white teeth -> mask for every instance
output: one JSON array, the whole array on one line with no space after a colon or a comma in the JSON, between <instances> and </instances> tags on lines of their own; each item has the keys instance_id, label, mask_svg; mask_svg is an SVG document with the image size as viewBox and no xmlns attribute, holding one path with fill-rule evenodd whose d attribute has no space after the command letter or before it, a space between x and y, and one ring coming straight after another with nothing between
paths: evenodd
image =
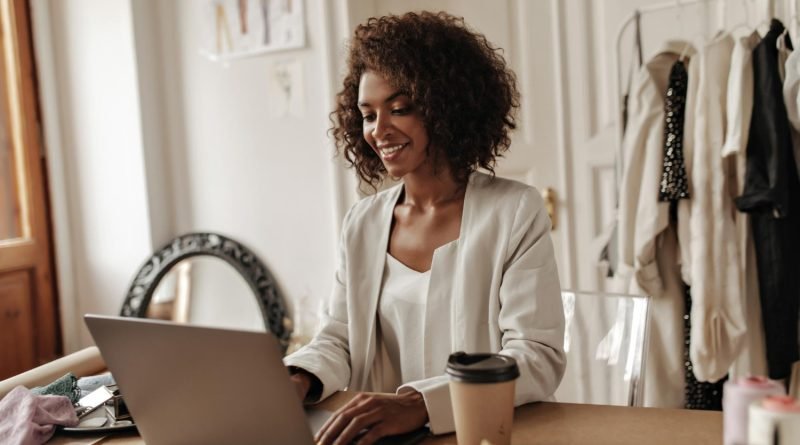
<instances>
[{"instance_id":1,"label":"white teeth","mask_svg":"<svg viewBox=\"0 0 800 445\"><path fill-rule=\"evenodd\" d=\"M393 154L403 148L406 144L400 144L398 145L381 148L381 151L384 156Z\"/></svg>"}]
</instances>

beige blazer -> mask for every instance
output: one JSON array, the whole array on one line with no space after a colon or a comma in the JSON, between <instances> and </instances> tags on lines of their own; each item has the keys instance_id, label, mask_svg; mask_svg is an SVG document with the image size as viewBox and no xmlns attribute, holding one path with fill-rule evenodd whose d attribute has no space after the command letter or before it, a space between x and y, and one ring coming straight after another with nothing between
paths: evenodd
<instances>
[{"instance_id":1,"label":"beige blazer","mask_svg":"<svg viewBox=\"0 0 800 445\"><path fill-rule=\"evenodd\" d=\"M521 375L516 384L516 405L546 399L553 394L562 377L565 365L563 346L564 320L558 275L550 233L550 221L539 193L534 188L513 181L473 172L466 190L460 235L456 243L437 249L433 258L428 296L429 300L424 340L417 355L425 367L426 379L404 384L398 391L413 387L422 393L428 410L431 430L436 434L454 431L448 384L443 365L447 357L430 357L426 354L436 342L449 341L449 351L499 352L517 359ZM370 377L376 350L376 318L393 210L402 190L402 184L357 202L350 210L344 220L334 289L322 316L321 329L308 346L285 358L286 365L301 367L317 376L324 385L321 400L342 389L376 391Z\"/></svg>"},{"instance_id":2,"label":"beige blazer","mask_svg":"<svg viewBox=\"0 0 800 445\"><path fill-rule=\"evenodd\" d=\"M664 165L664 101L671 68L685 50L690 58L695 50L684 41L668 41L640 70L633 80L629 108L629 121L623 141L624 158L618 209L618 237L620 261L617 270L613 292L650 295L650 321L645 372L644 406L679 408L684 406L685 373L683 353L684 340L683 323L685 288L682 279L689 277L689 270L685 266L690 259L688 247L690 200L679 200L677 224L670 223L669 203L658 201L659 184ZM687 114L684 132L684 152L687 174L691 174L692 132L693 119L688 118L695 100L698 77L694 75L698 67L692 60L689 64L689 82L687 86Z\"/></svg>"}]
</instances>

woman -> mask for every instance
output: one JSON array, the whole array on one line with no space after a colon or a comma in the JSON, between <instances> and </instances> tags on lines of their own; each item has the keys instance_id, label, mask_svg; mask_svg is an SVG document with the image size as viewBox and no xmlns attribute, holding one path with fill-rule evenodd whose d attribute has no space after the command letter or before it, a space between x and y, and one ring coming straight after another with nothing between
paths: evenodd
<instances>
[{"instance_id":1,"label":"woman","mask_svg":"<svg viewBox=\"0 0 800 445\"><path fill-rule=\"evenodd\" d=\"M478 167L492 171L495 161L510 145L509 131L515 128L514 116L519 100L515 79L501 55L482 36L468 29L462 20L443 13L411 13L372 19L357 28L351 45L343 91L339 92L333 132L338 147L364 181L376 188L387 175L402 183L361 201L351 208L344 220L334 291L323 316L321 330L309 345L285 359L300 394L310 404L343 389L388 393L358 396L334 414L315 438L319 443L348 443L361 434L358 444L369 444L381 437L411 431L428 423L434 434L454 431L445 364L451 352L499 352L516 358L520 369L515 404L550 398L561 378L565 364L563 348L564 317L548 217L538 191L528 186L475 171Z\"/></svg>"}]
</instances>

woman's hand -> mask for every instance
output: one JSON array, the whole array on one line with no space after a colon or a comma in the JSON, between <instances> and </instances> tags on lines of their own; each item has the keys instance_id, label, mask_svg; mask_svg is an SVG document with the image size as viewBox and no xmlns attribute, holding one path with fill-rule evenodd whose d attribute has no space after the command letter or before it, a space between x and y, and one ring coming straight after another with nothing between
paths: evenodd
<instances>
[{"instance_id":1,"label":"woman's hand","mask_svg":"<svg viewBox=\"0 0 800 445\"><path fill-rule=\"evenodd\" d=\"M422 395L416 391L410 391L402 394L374 394L362 393L357 395L332 415L315 436L315 441L320 445L340 445L349 444L358 437L357 445L368 445L372 444L382 437L409 432L424 426L428 419L428 415Z\"/></svg>"}]
</instances>

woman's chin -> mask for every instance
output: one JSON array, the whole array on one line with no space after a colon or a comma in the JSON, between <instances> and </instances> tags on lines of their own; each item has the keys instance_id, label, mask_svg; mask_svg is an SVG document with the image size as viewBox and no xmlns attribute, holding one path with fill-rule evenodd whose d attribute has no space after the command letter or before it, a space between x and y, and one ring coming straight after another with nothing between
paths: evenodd
<instances>
[{"instance_id":1,"label":"woman's chin","mask_svg":"<svg viewBox=\"0 0 800 445\"><path fill-rule=\"evenodd\" d=\"M402 179L402 178L407 172L405 169L399 168L396 166L388 165L384 164L388 176L396 180Z\"/></svg>"}]
</instances>

